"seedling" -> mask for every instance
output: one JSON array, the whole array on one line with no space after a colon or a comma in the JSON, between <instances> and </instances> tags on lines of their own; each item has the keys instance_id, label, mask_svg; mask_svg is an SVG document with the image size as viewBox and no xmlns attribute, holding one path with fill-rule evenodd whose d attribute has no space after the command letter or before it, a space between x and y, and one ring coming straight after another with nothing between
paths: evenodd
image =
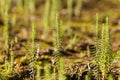
<instances>
[{"instance_id":1,"label":"seedling","mask_svg":"<svg viewBox=\"0 0 120 80\"><path fill-rule=\"evenodd\" d=\"M56 73L55 77L57 77L54 79L59 80L59 75L60 63L60 59L62 47L62 40L61 29L60 24L59 15L57 11L56 12L55 25L55 27L54 38L55 36L54 40L55 38L54 45L55 45L54 56L55 63Z\"/></svg>"},{"instance_id":2,"label":"seedling","mask_svg":"<svg viewBox=\"0 0 120 80\"><path fill-rule=\"evenodd\" d=\"M100 34L101 34L100 37L102 38L99 38L99 32L98 34L99 30L98 25L99 27L98 22L99 18L98 20L98 14L96 14L96 35L95 33L96 37L96 61L97 65L99 68L102 74L102 80L104 80L106 76L109 71L110 66L111 62L111 58L110 60L111 56L110 41L109 33L108 16L106 19L106 23L102 25L102 30Z\"/></svg>"}]
</instances>

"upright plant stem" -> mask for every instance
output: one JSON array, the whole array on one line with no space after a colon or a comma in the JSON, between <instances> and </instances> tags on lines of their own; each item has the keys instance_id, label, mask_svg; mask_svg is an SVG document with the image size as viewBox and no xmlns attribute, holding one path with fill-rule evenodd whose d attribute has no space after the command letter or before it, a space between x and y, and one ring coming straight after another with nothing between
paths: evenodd
<instances>
[{"instance_id":1,"label":"upright plant stem","mask_svg":"<svg viewBox=\"0 0 120 80\"><path fill-rule=\"evenodd\" d=\"M28 23L29 19L31 20L34 19L30 16L34 16L33 15L35 11L35 0L24 0L24 10L25 18L25 22Z\"/></svg>"},{"instance_id":2,"label":"upright plant stem","mask_svg":"<svg viewBox=\"0 0 120 80\"><path fill-rule=\"evenodd\" d=\"M5 8L4 17L4 29L3 33L5 45L6 51L8 54L8 47L9 49L8 42L9 38L8 27L8 22L9 18L7 17L9 17L8 12L8 6L6 4Z\"/></svg>"},{"instance_id":3,"label":"upright plant stem","mask_svg":"<svg viewBox=\"0 0 120 80\"><path fill-rule=\"evenodd\" d=\"M96 59L96 63L100 62L99 61L99 57L98 59L99 55L99 52L100 54L99 49L99 27L98 29L99 25L99 16L97 12L96 14L96 20L95 33L95 40L96 44L95 42L96 51L96 55L95 53ZM98 68L98 63L97 66Z\"/></svg>"},{"instance_id":4,"label":"upright plant stem","mask_svg":"<svg viewBox=\"0 0 120 80\"><path fill-rule=\"evenodd\" d=\"M36 65L36 72L37 70L36 75L36 80L41 80L40 76L41 72L40 74L40 69L41 69L39 65Z\"/></svg>"},{"instance_id":5,"label":"upright plant stem","mask_svg":"<svg viewBox=\"0 0 120 80\"><path fill-rule=\"evenodd\" d=\"M13 70L14 59L14 55L12 50L10 53L10 72L14 71Z\"/></svg>"},{"instance_id":6,"label":"upright plant stem","mask_svg":"<svg viewBox=\"0 0 120 80\"><path fill-rule=\"evenodd\" d=\"M55 39L54 43L55 47L54 56L56 71L56 80L59 80L59 75L60 63L61 49L62 43L62 39L61 30L60 23L59 16L58 12L56 12L55 23L55 31L54 35Z\"/></svg>"},{"instance_id":7,"label":"upright plant stem","mask_svg":"<svg viewBox=\"0 0 120 80\"><path fill-rule=\"evenodd\" d=\"M53 80L51 79L50 78L50 64L46 62L44 67L45 75L45 80Z\"/></svg>"},{"instance_id":8,"label":"upright plant stem","mask_svg":"<svg viewBox=\"0 0 120 80\"><path fill-rule=\"evenodd\" d=\"M23 10L23 5L22 0L16 0L17 5L19 13L20 11L20 14Z\"/></svg>"},{"instance_id":9,"label":"upright plant stem","mask_svg":"<svg viewBox=\"0 0 120 80\"><path fill-rule=\"evenodd\" d=\"M45 37L48 35L50 27L50 0L46 0L45 9L43 17L44 30L44 33Z\"/></svg>"},{"instance_id":10,"label":"upright plant stem","mask_svg":"<svg viewBox=\"0 0 120 80\"><path fill-rule=\"evenodd\" d=\"M103 23L102 26L102 30L99 36L99 28L98 27L99 25L98 20L99 22L98 14L96 14L96 30L95 34L96 40L95 38L96 42L96 57L97 69L98 67L101 72L102 78L102 80L105 80L108 72L109 72L109 70L111 62L111 53L110 49L111 51L110 46L110 37L109 34L110 36L109 31L109 23L108 25L109 21L108 23L108 17L106 17L106 23Z\"/></svg>"},{"instance_id":11,"label":"upright plant stem","mask_svg":"<svg viewBox=\"0 0 120 80\"><path fill-rule=\"evenodd\" d=\"M67 4L68 12L68 18L70 21L72 17L72 13L73 9L72 8L73 4L73 0L67 0Z\"/></svg>"},{"instance_id":12,"label":"upright plant stem","mask_svg":"<svg viewBox=\"0 0 120 80\"><path fill-rule=\"evenodd\" d=\"M101 38L102 36L101 41L101 50L100 63L100 69L102 73L103 79L104 80L106 72L106 63L105 65L106 61L106 57L105 44L105 24L103 24L102 27L102 33L100 34L102 34Z\"/></svg>"},{"instance_id":13,"label":"upright plant stem","mask_svg":"<svg viewBox=\"0 0 120 80\"><path fill-rule=\"evenodd\" d=\"M31 35L32 45L32 53L34 53L35 43L34 39L35 41L35 25L33 21L31 25L32 26L32 30L30 31L32 31Z\"/></svg>"},{"instance_id":14,"label":"upright plant stem","mask_svg":"<svg viewBox=\"0 0 120 80\"><path fill-rule=\"evenodd\" d=\"M56 26L54 24L55 20L56 10L58 12L57 0L52 0L52 4L51 17L51 22L52 26Z\"/></svg>"},{"instance_id":15,"label":"upright plant stem","mask_svg":"<svg viewBox=\"0 0 120 80\"><path fill-rule=\"evenodd\" d=\"M76 3L75 14L77 17L79 16L81 11L82 5L83 0L76 0Z\"/></svg>"}]
</instances>

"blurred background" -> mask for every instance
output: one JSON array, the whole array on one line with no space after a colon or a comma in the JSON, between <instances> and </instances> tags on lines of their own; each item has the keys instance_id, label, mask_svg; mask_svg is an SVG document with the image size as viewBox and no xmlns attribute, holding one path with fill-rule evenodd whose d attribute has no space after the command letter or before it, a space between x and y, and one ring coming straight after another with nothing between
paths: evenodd
<instances>
[{"instance_id":1,"label":"blurred background","mask_svg":"<svg viewBox=\"0 0 120 80\"><path fill-rule=\"evenodd\" d=\"M67 44L69 39L73 38L76 34L78 39L79 39L78 42L85 41L89 43L93 43L94 41L94 32L96 17L95 18L96 13L100 13L99 14L100 21L99 19L100 24L104 23L105 21L105 17L109 17L110 33L111 33L113 50L115 51L119 49L120 44L119 40L120 40L118 36L120 36L119 31L120 33L120 0L57 0L59 1L51 0L0 0L0 36L1 36L0 40L0 44L2 45L4 41L3 36L4 38L4 29L5 23L8 23L9 38L12 39L15 37L16 37L20 40L29 40L30 38L31 27L31 23L33 23L35 24L36 32L36 39L38 39L52 43L53 39L52 40L52 35L50 35L54 29L54 22L55 12L56 10L59 14L59 18L61 22L61 27L63 28L63 32L65 40L65 44Z\"/></svg>"}]
</instances>

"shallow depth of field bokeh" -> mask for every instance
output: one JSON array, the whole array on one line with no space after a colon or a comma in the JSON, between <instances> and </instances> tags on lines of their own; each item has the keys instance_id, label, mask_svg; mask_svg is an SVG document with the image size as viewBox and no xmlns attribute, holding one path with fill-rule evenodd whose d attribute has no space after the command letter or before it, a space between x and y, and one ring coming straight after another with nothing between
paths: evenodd
<instances>
[{"instance_id":1,"label":"shallow depth of field bokeh","mask_svg":"<svg viewBox=\"0 0 120 80\"><path fill-rule=\"evenodd\" d=\"M120 80L120 0L0 0L0 80Z\"/></svg>"}]
</instances>

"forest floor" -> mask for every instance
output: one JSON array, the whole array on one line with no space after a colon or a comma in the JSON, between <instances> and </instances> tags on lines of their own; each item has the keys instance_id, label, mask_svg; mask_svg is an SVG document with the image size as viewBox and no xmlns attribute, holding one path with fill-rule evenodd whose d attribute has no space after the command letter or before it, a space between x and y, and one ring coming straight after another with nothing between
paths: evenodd
<instances>
[{"instance_id":1,"label":"forest floor","mask_svg":"<svg viewBox=\"0 0 120 80\"><path fill-rule=\"evenodd\" d=\"M94 69L94 54L91 53L91 51L95 44L94 36L95 28L95 19L96 21L95 14L98 12L100 16L100 23L104 23L105 21L105 17L108 16L109 18L111 46L111 49L112 53L110 54L114 54L119 51L120 51L120 5L118 4L114 4L106 2L103 3L102 1L96 2L97 3L88 0L88 2L85 2L83 5L80 16L74 16L74 13L72 19L73 20L67 21L67 9L65 8L61 10L61 17L65 23L66 29L65 33L63 37L63 51L61 56L64 61L65 64L66 74L68 76L69 80L76 80L76 76L79 74L80 75L82 80L86 77L84 76L87 75L88 69L88 67ZM30 38L30 28L31 24L24 24L23 18L24 18L23 14L19 14L18 12L16 26L10 26L9 30L10 36L9 40L12 45L12 50L14 51L15 59L14 63L20 64L19 69L17 69L17 65L15 66L16 72L22 76L22 77L26 77L22 74L27 74L27 64L29 64L29 62L24 62L25 65L20 65L23 63L21 59L28 53L26 48L28 48L29 44L28 42ZM40 47L40 54L38 60L43 61L43 62L46 61L52 62L53 56L54 45L53 44L53 37L50 35L47 36L47 38L43 38L43 33L42 35L43 29L42 17L43 7L42 3L45 3L43 2L45 1L41 2L41 5L37 7L36 13L34 17L35 18L36 32L35 44L38 45L39 43ZM3 33L3 26L4 26L2 17L0 17L0 56L0 62L1 64L4 62L3 59L7 54L6 54L4 46ZM114 76L116 79L119 75L120 77L120 65L119 61L120 61L119 59L113 66L111 69L111 72ZM64 48L68 45L71 38L71 35L77 35L77 42L73 45L71 49L66 49ZM18 43L15 43L14 38L15 40L15 35L18 39ZM52 30L48 33L51 34L52 34ZM10 19L9 22L10 24ZM94 74L93 77L95 74L94 72Z\"/></svg>"}]
</instances>

